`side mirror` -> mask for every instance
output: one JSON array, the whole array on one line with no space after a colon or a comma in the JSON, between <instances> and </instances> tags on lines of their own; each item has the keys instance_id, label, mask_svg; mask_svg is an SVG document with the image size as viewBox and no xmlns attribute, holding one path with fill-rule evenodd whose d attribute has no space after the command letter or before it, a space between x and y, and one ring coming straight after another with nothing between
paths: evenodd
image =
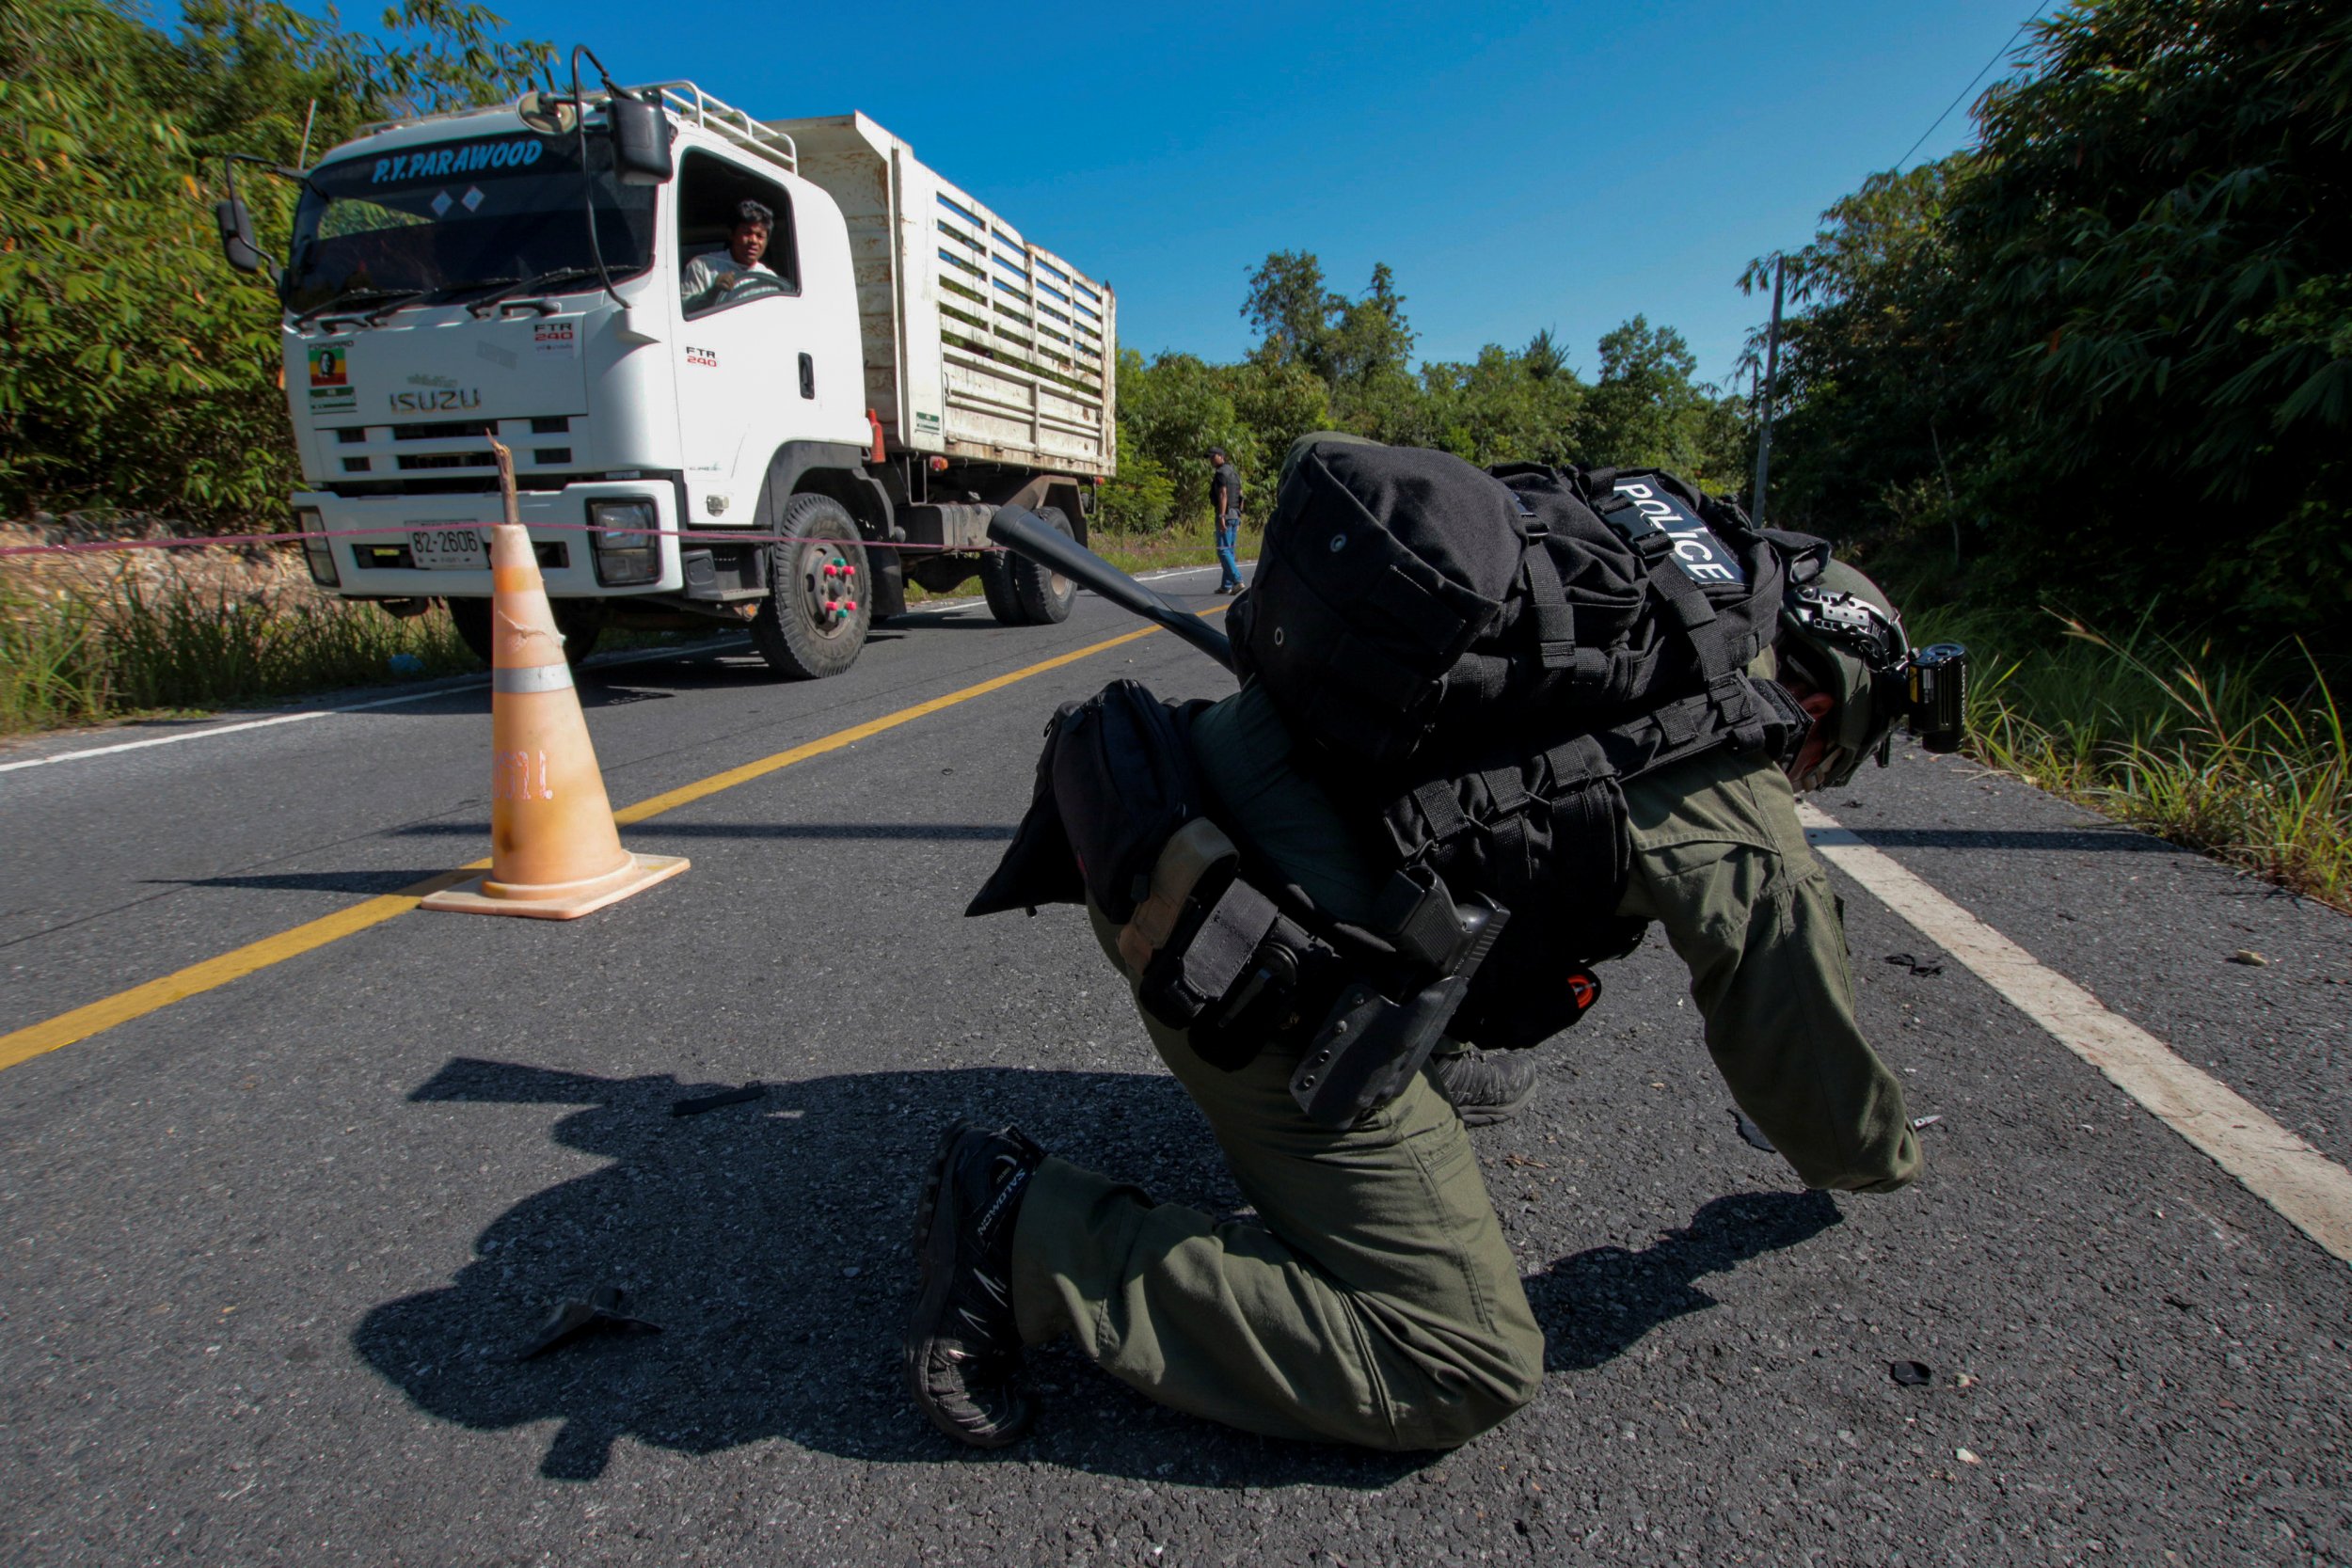
<instances>
[{"instance_id":1,"label":"side mirror","mask_svg":"<svg viewBox=\"0 0 2352 1568\"><path fill-rule=\"evenodd\" d=\"M215 204L215 213L224 257L232 268L242 273L254 274L262 272L268 261L256 243L249 211L240 198L232 198Z\"/></svg>"},{"instance_id":2,"label":"side mirror","mask_svg":"<svg viewBox=\"0 0 2352 1568\"><path fill-rule=\"evenodd\" d=\"M622 183L633 185L660 184L674 177L673 129L657 97L643 100L616 90L608 101L608 130L613 144L615 163Z\"/></svg>"}]
</instances>

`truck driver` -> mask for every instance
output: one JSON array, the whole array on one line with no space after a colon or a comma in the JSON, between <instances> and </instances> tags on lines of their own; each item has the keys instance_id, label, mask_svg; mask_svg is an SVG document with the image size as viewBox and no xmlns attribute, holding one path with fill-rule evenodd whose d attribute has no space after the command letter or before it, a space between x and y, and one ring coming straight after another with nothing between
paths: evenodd
<instances>
[{"instance_id":1,"label":"truck driver","mask_svg":"<svg viewBox=\"0 0 2352 1568\"><path fill-rule=\"evenodd\" d=\"M713 304L742 277L754 275L775 276L762 261L772 230L773 211L758 201L745 199L739 204L726 252L697 255L687 263L682 276L681 297L688 311Z\"/></svg>"}]
</instances>

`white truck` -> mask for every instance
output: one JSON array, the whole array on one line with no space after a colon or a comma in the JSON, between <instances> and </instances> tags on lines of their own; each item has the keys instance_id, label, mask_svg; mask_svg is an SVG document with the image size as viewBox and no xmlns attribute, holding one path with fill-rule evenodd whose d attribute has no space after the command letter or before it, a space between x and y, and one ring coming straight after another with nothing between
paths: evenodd
<instances>
[{"instance_id":1,"label":"white truck","mask_svg":"<svg viewBox=\"0 0 2352 1568\"><path fill-rule=\"evenodd\" d=\"M303 483L292 500L312 576L326 589L410 614L441 598L477 655L488 652L487 524L500 515L493 437L513 451L518 500L574 657L607 626L747 625L769 665L788 677L828 676L853 662L873 621L903 610L907 580L945 593L979 572L990 609L1008 625L1064 620L1075 585L1024 558L984 549L992 511L1012 501L1083 543L1096 489L1115 467L1115 301L1110 290L1033 244L864 115L761 122L682 81L487 107L370 126L302 174L289 261L279 273L285 378ZM680 276L697 257L724 251L741 202L774 213L765 267L697 300L684 296ZM231 265L266 268L234 188L217 215Z\"/></svg>"}]
</instances>

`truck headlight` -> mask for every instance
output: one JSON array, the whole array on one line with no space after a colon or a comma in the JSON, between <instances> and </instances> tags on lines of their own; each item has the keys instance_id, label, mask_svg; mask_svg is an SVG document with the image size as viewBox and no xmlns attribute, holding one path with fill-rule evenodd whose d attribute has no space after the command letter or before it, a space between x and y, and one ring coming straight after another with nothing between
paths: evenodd
<instances>
[{"instance_id":1,"label":"truck headlight","mask_svg":"<svg viewBox=\"0 0 2352 1568\"><path fill-rule=\"evenodd\" d=\"M605 586L622 586L657 582L661 571L656 506L651 499L590 500L587 509L597 580Z\"/></svg>"},{"instance_id":2,"label":"truck headlight","mask_svg":"<svg viewBox=\"0 0 2352 1568\"><path fill-rule=\"evenodd\" d=\"M301 542L307 563L314 583L324 588L335 588L340 586L340 575L332 554L332 541L323 537L305 537ZM317 508L295 508L294 520L296 531L307 535L316 535L325 532L323 515Z\"/></svg>"}]
</instances>

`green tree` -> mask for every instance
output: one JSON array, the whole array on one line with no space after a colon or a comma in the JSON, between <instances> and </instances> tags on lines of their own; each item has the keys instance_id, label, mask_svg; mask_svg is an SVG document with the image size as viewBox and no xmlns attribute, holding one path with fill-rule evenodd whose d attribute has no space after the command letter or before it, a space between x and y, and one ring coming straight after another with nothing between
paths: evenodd
<instances>
[{"instance_id":1,"label":"green tree","mask_svg":"<svg viewBox=\"0 0 2352 1568\"><path fill-rule=\"evenodd\" d=\"M1118 424L1119 457L1117 472L1100 491L1104 518L1116 531L1131 533L1155 532L1171 523L1175 501L1174 479L1146 447L1123 415Z\"/></svg>"},{"instance_id":2,"label":"green tree","mask_svg":"<svg viewBox=\"0 0 2352 1568\"><path fill-rule=\"evenodd\" d=\"M1300 436L1333 426L1327 384L1303 365L1269 365L1254 359L1228 368L1225 382L1238 420L1250 435L1237 454L1246 460L1242 477L1249 487L1272 485L1291 444ZM1250 509L1262 515L1263 508L1255 506Z\"/></svg>"},{"instance_id":3,"label":"green tree","mask_svg":"<svg viewBox=\"0 0 2352 1568\"><path fill-rule=\"evenodd\" d=\"M1830 209L1811 244L1783 257L1791 304L1779 351L1770 520L1829 538L1860 560L1875 561L1892 550L1936 561L1938 577L1980 552L1981 531L1952 480L1979 460L1992 428L1983 411L1987 368L1969 341L1962 321L1974 278L1955 251L1946 218L1951 192L1973 163L1964 152L1900 175L1878 174ZM1770 291L1774 257L1751 262L1740 284L1753 295ZM1749 344L1751 371L1764 352L1760 332Z\"/></svg>"},{"instance_id":4,"label":"green tree","mask_svg":"<svg viewBox=\"0 0 2352 1568\"><path fill-rule=\"evenodd\" d=\"M500 41L497 18L478 6L411 0L386 13L381 34L353 34L269 0L194 0L174 37L98 0L0 0L0 508L11 513L103 505L155 512L232 529L281 504L294 471L279 379L278 309L267 289L226 268L209 210L207 154L230 149L292 163L315 102L312 150L331 145L366 119L512 95L547 55L543 46ZM244 182L265 240L282 245L292 193L265 179Z\"/></svg>"},{"instance_id":5,"label":"green tree","mask_svg":"<svg viewBox=\"0 0 2352 1568\"><path fill-rule=\"evenodd\" d=\"M1326 346L1331 331L1332 295L1327 289L1319 260L1310 252L1271 252L1252 275L1241 312L1261 337L1255 356L1277 367L1301 366L1320 376L1327 372Z\"/></svg>"},{"instance_id":6,"label":"green tree","mask_svg":"<svg viewBox=\"0 0 2352 1568\"><path fill-rule=\"evenodd\" d=\"M1588 393L1550 346L1548 335L1539 333L1527 351L1515 355L1498 345L1487 344L1474 362L1424 364L1420 374L1426 414L1422 443L1438 446L1481 466L1529 461L1564 465L1577 459L1575 437Z\"/></svg>"},{"instance_id":7,"label":"green tree","mask_svg":"<svg viewBox=\"0 0 2352 1568\"><path fill-rule=\"evenodd\" d=\"M1208 447L1220 444L1228 448L1248 476L1263 466L1263 445L1240 415L1233 399L1231 369L1211 366L1192 355L1163 353L1147 363L1136 350L1120 351L1118 392L1120 415L1122 467L1140 455L1168 483L1166 519L1180 526L1207 516ZM1128 516L1142 518L1152 510L1152 500L1141 491L1119 499Z\"/></svg>"},{"instance_id":8,"label":"green tree","mask_svg":"<svg viewBox=\"0 0 2352 1568\"><path fill-rule=\"evenodd\" d=\"M1737 489L1741 432L1736 401L1722 398L1711 386L1692 380L1697 363L1680 334L1670 326L1654 326L1638 314L1598 341L1599 376L1584 402L1584 416L1577 435L1585 461L1619 467L1654 467L1674 470L1710 490Z\"/></svg>"},{"instance_id":9,"label":"green tree","mask_svg":"<svg viewBox=\"0 0 2352 1568\"><path fill-rule=\"evenodd\" d=\"M2249 0L2102 0L2071 8L2038 27L2035 74L1994 87L1980 107L1982 165L1950 214L1957 240L1982 277L1964 321L1983 351L2009 371L1991 382L1990 405L2010 437L1996 483L2036 488L2034 525L2064 517L2063 534L2016 522L2002 530L2003 554L2024 573L2080 583L2119 607L2165 596L2197 618L2220 617L2249 638L2270 641L2293 619L2344 607L2352 591L2352 9Z\"/></svg>"},{"instance_id":10,"label":"green tree","mask_svg":"<svg viewBox=\"0 0 2352 1568\"><path fill-rule=\"evenodd\" d=\"M1556 344L1550 328L1547 327L1538 330L1530 341L1520 356L1527 374L1537 381L1548 381L1567 372L1565 353Z\"/></svg>"},{"instance_id":11,"label":"green tree","mask_svg":"<svg viewBox=\"0 0 2352 1568\"><path fill-rule=\"evenodd\" d=\"M2203 629L2254 651L2346 607L2352 559L2352 10L2240 0L2080 0L2036 26L2026 69L1979 101L1978 146L1928 169L1877 176L1830 212L1813 244L1791 258L1801 304L1784 341L1785 414L1774 439L1774 518L1868 540L1919 579L1959 584L1990 604L2056 603L2110 624L2135 622L2156 605L2176 637Z\"/></svg>"},{"instance_id":12,"label":"green tree","mask_svg":"<svg viewBox=\"0 0 2352 1568\"><path fill-rule=\"evenodd\" d=\"M1365 293L1357 300L1327 288L1319 259L1308 251L1271 252L1251 277L1242 313L1261 336L1251 359L1272 370L1303 368L1326 384L1332 417L1346 428L1372 435L1398 419L1398 405L1413 397L1409 361L1414 338L1391 268L1376 263Z\"/></svg>"},{"instance_id":13,"label":"green tree","mask_svg":"<svg viewBox=\"0 0 2352 1568\"><path fill-rule=\"evenodd\" d=\"M1376 263L1365 294L1353 302L1334 294L1329 305L1331 325L1325 341L1322 373L1331 382L1342 385L1367 385L1384 378L1405 374L1415 337L1404 313L1404 298L1396 289L1392 270L1385 263Z\"/></svg>"},{"instance_id":14,"label":"green tree","mask_svg":"<svg viewBox=\"0 0 2352 1568\"><path fill-rule=\"evenodd\" d=\"M1263 483L1295 436L1315 428L1338 428L1392 443L1441 447L1475 463L1613 461L1673 467L1714 489L1736 487L1743 470L1748 417L1739 403L1692 379L1695 363L1679 334L1638 317L1602 341L1602 384L1589 388L1575 374L1549 327L1534 333L1519 353L1489 343L1473 361L1412 364L1414 334L1392 269L1376 264L1364 293L1353 299L1329 289L1313 252L1272 252L1252 274L1242 311L1260 337L1247 363L1233 368L1199 367L1202 378L1225 388L1246 436L1232 446L1248 481ZM1164 356L1134 387L1155 408L1180 405L1173 357ZM1173 423L1191 440L1213 423L1195 410ZM1145 444L1161 461L1176 460L1175 443L1146 436ZM1186 515L1194 499L1181 477L1176 515Z\"/></svg>"}]
</instances>

